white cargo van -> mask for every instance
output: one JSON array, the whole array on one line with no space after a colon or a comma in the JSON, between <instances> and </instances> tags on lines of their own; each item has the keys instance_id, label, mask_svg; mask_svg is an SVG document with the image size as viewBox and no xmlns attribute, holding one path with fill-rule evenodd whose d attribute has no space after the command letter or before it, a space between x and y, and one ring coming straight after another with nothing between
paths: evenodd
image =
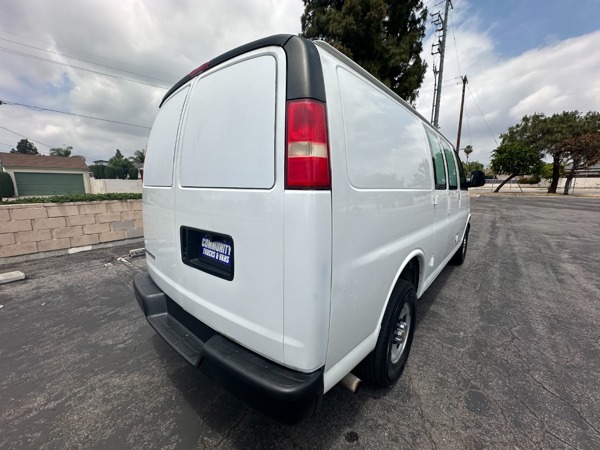
<instances>
[{"instance_id":1,"label":"white cargo van","mask_svg":"<svg viewBox=\"0 0 600 450\"><path fill-rule=\"evenodd\" d=\"M143 209L148 272L134 279L136 298L155 331L190 363L253 406L283 422L296 423L314 412L326 392L353 370L378 385L388 386L400 376L410 349L415 325L416 301L450 260L461 264L465 256L470 221L468 186L483 184L481 171L467 183L458 157L451 144L409 106L370 74L326 43L309 41L293 35L277 35L247 44L211 60L180 80L164 97L149 138L144 174Z\"/></svg>"}]
</instances>

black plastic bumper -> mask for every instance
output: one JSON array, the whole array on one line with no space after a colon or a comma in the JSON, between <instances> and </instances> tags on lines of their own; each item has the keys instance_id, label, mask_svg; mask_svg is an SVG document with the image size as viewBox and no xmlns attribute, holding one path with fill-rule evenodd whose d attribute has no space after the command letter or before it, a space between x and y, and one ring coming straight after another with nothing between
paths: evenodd
<instances>
[{"instance_id":1,"label":"black plastic bumper","mask_svg":"<svg viewBox=\"0 0 600 450\"><path fill-rule=\"evenodd\" d=\"M148 321L158 334L186 360L210 378L259 411L281 422L289 424L297 423L313 414L320 404L323 394L323 369L308 374L286 368L267 359L245 348L221 335L185 311L165 294L152 280L146 272L135 277L133 282L135 295Z\"/></svg>"}]
</instances>

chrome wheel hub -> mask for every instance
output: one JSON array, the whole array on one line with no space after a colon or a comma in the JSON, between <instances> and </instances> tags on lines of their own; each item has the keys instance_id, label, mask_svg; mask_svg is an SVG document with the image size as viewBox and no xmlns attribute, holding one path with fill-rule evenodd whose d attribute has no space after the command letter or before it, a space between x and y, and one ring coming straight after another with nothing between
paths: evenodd
<instances>
[{"instance_id":1,"label":"chrome wheel hub","mask_svg":"<svg viewBox=\"0 0 600 450\"><path fill-rule=\"evenodd\" d=\"M400 359L406 347L411 325L411 311L409 306L405 304L400 312L392 338L390 353L390 359L392 364L396 364Z\"/></svg>"}]
</instances>

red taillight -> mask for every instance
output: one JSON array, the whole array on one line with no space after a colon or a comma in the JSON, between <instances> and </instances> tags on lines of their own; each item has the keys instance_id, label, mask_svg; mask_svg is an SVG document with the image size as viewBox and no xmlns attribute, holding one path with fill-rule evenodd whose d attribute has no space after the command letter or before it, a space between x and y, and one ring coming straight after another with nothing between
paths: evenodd
<instances>
[{"instance_id":1,"label":"red taillight","mask_svg":"<svg viewBox=\"0 0 600 450\"><path fill-rule=\"evenodd\" d=\"M325 104L312 100L296 100L287 102L287 152L286 189L331 189L328 148L326 115Z\"/></svg>"}]
</instances>

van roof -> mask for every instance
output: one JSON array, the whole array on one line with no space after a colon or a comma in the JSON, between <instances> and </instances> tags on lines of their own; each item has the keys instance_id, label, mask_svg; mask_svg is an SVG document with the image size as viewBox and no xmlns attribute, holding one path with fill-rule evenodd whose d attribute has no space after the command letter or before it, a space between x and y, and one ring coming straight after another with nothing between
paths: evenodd
<instances>
[{"instance_id":1,"label":"van roof","mask_svg":"<svg viewBox=\"0 0 600 450\"><path fill-rule=\"evenodd\" d=\"M305 98L309 98L325 102L325 91L320 59L316 47L313 42L295 35L287 34L279 34L257 40L238 47L212 59L186 75L177 82L166 94L161 101L160 106L175 92L181 87L200 74L242 54L265 47L275 46L283 48L287 57L287 88L286 99L291 100Z\"/></svg>"}]
</instances>

